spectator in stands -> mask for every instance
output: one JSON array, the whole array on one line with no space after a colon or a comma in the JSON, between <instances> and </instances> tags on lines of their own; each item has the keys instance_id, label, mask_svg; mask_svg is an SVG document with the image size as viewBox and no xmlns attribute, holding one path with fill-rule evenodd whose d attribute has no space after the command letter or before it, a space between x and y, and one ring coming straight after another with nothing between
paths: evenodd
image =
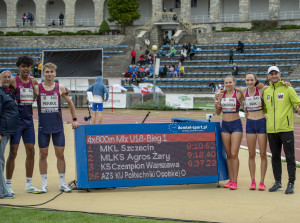
<instances>
[{"instance_id":1,"label":"spectator in stands","mask_svg":"<svg viewBox=\"0 0 300 223\"><path fill-rule=\"evenodd\" d=\"M132 77L131 82L132 84L134 80L137 81L137 80L138 66L137 68L135 64L132 69Z\"/></svg>"},{"instance_id":2,"label":"spectator in stands","mask_svg":"<svg viewBox=\"0 0 300 223\"><path fill-rule=\"evenodd\" d=\"M38 69L39 63L40 62L36 60L38 59L35 59L33 67L33 75L34 77L38 77L39 75Z\"/></svg>"},{"instance_id":3,"label":"spectator in stands","mask_svg":"<svg viewBox=\"0 0 300 223\"><path fill-rule=\"evenodd\" d=\"M244 44L240 41L238 41L238 45L236 49L236 51L240 52L241 53L245 52L244 51Z\"/></svg>"},{"instance_id":4,"label":"spectator in stands","mask_svg":"<svg viewBox=\"0 0 300 223\"><path fill-rule=\"evenodd\" d=\"M179 70L178 65L175 65L174 70L173 78L174 77L179 77Z\"/></svg>"},{"instance_id":5,"label":"spectator in stands","mask_svg":"<svg viewBox=\"0 0 300 223\"><path fill-rule=\"evenodd\" d=\"M232 74L234 77L238 76L239 71L239 67L234 63L232 67Z\"/></svg>"},{"instance_id":6,"label":"spectator in stands","mask_svg":"<svg viewBox=\"0 0 300 223\"><path fill-rule=\"evenodd\" d=\"M143 54L141 55L140 56L139 61L137 63L140 65L144 65L145 63L145 59Z\"/></svg>"},{"instance_id":7,"label":"spectator in stands","mask_svg":"<svg viewBox=\"0 0 300 223\"><path fill-rule=\"evenodd\" d=\"M187 51L186 46L183 46L181 50L181 55L185 56L183 57L186 58L187 56Z\"/></svg>"},{"instance_id":8,"label":"spectator in stands","mask_svg":"<svg viewBox=\"0 0 300 223\"><path fill-rule=\"evenodd\" d=\"M159 73L159 77L162 78L167 76L167 72L168 70L166 65L163 66L165 67L160 67Z\"/></svg>"},{"instance_id":9,"label":"spectator in stands","mask_svg":"<svg viewBox=\"0 0 300 223\"><path fill-rule=\"evenodd\" d=\"M30 13L30 19L29 19L31 27L33 25L34 17L32 13Z\"/></svg>"},{"instance_id":10,"label":"spectator in stands","mask_svg":"<svg viewBox=\"0 0 300 223\"><path fill-rule=\"evenodd\" d=\"M213 88L212 89L212 93L214 93L216 91L216 87L214 83L212 82L210 82L209 87Z\"/></svg>"},{"instance_id":11,"label":"spectator in stands","mask_svg":"<svg viewBox=\"0 0 300 223\"><path fill-rule=\"evenodd\" d=\"M148 77L150 78L153 77L154 73L154 69L153 66L149 65L149 73Z\"/></svg>"},{"instance_id":12,"label":"spectator in stands","mask_svg":"<svg viewBox=\"0 0 300 223\"><path fill-rule=\"evenodd\" d=\"M131 78L131 74L127 72L129 71L125 70L124 77L124 85L129 85L129 81Z\"/></svg>"},{"instance_id":13,"label":"spectator in stands","mask_svg":"<svg viewBox=\"0 0 300 223\"><path fill-rule=\"evenodd\" d=\"M24 25L25 27L25 24L27 17L25 12L22 16L23 27Z\"/></svg>"},{"instance_id":14,"label":"spectator in stands","mask_svg":"<svg viewBox=\"0 0 300 223\"><path fill-rule=\"evenodd\" d=\"M141 64L138 69L139 75L142 79L145 75L145 70Z\"/></svg>"},{"instance_id":15,"label":"spectator in stands","mask_svg":"<svg viewBox=\"0 0 300 223\"><path fill-rule=\"evenodd\" d=\"M234 51L234 47L232 47L229 51L229 65L230 63L233 64L234 60L233 62Z\"/></svg>"},{"instance_id":16,"label":"spectator in stands","mask_svg":"<svg viewBox=\"0 0 300 223\"><path fill-rule=\"evenodd\" d=\"M173 56L174 57L176 53L176 49L173 47L172 46L168 55L167 54L168 58L171 58L169 59L173 60Z\"/></svg>"},{"instance_id":17,"label":"spectator in stands","mask_svg":"<svg viewBox=\"0 0 300 223\"><path fill-rule=\"evenodd\" d=\"M183 77L183 76L185 72L184 67L181 62L179 65L179 70L180 74L179 72L179 77Z\"/></svg>"},{"instance_id":18,"label":"spectator in stands","mask_svg":"<svg viewBox=\"0 0 300 223\"><path fill-rule=\"evenodd\" d=\"M59 25L62 26L64 25L64 14L61 12L59 15Z\"/></svg>"},{"instance_id":19,"label":"spectator in stands","mask_svg":"<svg viewBox=\"0 0 300 223\"><path fill-rule=\"evenodd\" d=\"M148 77L150 70L148 67L148 65L146 65L145 68L145 77Z\"/></svg>"},{"instance_id":20,"label":"spectator in stands","mask_svg":"<svg viewBox=\"0 0 300 223\"><path fill-rule=\"evenodd\" d=\"M180 63L183 63L185 60L185 56L182 54L181 54L179 59Z\"/></svg>"},{"instance_id":21,"label":"spectator in stands","mask_svg":"<svg viewBox=\"0 0 300 223\"><path fill-rule=\"evenodd\" d=\"M274 62L272 62L271 66L276 66L276 63Z\"/></svg>"},{"instance_id":22,"label":"spectator in stands","mask_svg":"<svg viewBox=\"0 0 300 223\"><path fill-rule=\"evenodd\" d=\"M42 62L40 61L39 60L38 69L39 77L41 77L42 66Z\"/></svg>"},{"instance_id":23,"label":"spectator in stands","mask_svg":"<svg viewBox=\"0 0 300 223\"><path fill-rule=\"evenodd\" d=\"M28 24L30 21L30 14L32 13L28 12L26 16L27 22Z\"/></svg>"},{"instance_id":24,"label":"spectator in stands","mask_svg":"<svg viewBox=\"0 0 300 223\"><path fill-rule=\"evenodd\" d=\"M148 57L150 65L151 64L153 64L154 58L154 56L151 52Z\"/></svg>"},{"instance_id":25,"label":"spectator in stands","mask_svg":"<svg viewBox=\"0 0 300 223\"><path fill-rule=\"evenodd\" d=\"M174 73L174 69L173 64L170 64L169 68L168 69L167 75L169 78L173 77Z\"/></svg>"},{"instance_id":26,"label":"spectator in stands","mask_svg":"<svg viewBox=\"0 0 300 223\"><path fill-rule=\"evenodd\" d=\"M132 65L131 65L127 67L127 71L131 76L132 74Z\"/></svg>"},{"instance_id":27,"label":"spectator in stands","mask_svg":"<svg viewBox=\"0 0 300 223\"><path fill-rule=\"evenodd\" d=\"M197 49L195 45L196 44L192 44L190 48L189 57L190 55L190 60L192 60L192 57L195 56Z\"/></svg>"},{"instance_id":28,"label":"spectator in stands","mask_svg":"<svg viewBox=\"0 0 300 223\"><path fill-rule=\"evenodd\" d=\"M131 54L131 59L132 57L131 64L135 64L136 62L136 53L134 49L132 49Z\"/></svg>"}]
</instances>

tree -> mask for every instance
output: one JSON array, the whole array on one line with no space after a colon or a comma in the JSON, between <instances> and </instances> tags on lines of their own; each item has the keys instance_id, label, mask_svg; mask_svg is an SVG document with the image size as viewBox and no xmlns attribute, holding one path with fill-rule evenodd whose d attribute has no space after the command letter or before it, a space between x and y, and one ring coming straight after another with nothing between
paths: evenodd
<instances>
[{"instance_id":1,"label":"tree","mask_svg":"<svg viewBox=\"0 0 300 223\"><path fill-rule=\"evenodd\" d=\"M110 30L110 28L108 24L105 19L104 19L101 24L99 30L99 34L104 34L109 32Z\"/></svg>"},{"instance_id":2,"label":"tree","mask_svg":"<svg viewBox=\"0 0 300 223\"><path fill-rule=\"evenodd\" d=\"M125 34L125 30L126 24L130 23L137 19L139 19L141 15L140 14L138 8L140 4L140 0L107 0L107 5L109 16L108 21L112 22L116 21L117 23L121 25L121 34Z\"/></svg>"}]
</instances>

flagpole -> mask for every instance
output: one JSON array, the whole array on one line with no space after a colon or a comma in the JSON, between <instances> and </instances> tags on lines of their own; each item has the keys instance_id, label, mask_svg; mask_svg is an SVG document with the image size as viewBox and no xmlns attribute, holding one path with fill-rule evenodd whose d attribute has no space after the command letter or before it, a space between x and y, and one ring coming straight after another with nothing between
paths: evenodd
<instances>
[{"instance_id":1,"label":"flagpole","mask_svg":"<svg viewBox=\"0 0 300 223\"><path fill-rule=\"evenodd\" d=\"M159 100L158 102L159 96L156 95L156 75L157 75L159 70L160 60L160 59L155 57L157 57L157 51L158 47L155 45L152 46L152 50L154 53L154 59L153 63L154 69L153 76L154 74L153 79L153 88L154 86L153 93L153 99L156 106L160 105L159 104ZM157 58L157 62L156 60Z\"/></svg>"}]
</instances>

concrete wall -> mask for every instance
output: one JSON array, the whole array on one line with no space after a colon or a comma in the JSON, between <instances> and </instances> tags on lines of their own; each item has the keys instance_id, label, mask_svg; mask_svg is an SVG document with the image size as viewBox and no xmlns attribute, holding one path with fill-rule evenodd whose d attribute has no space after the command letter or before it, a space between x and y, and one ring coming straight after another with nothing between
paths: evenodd
<instances>
[{"instance_id":1,"label":"concrete wall","mask_svg":"<svg viewBox=\"0 0 300 223\"><path fill-rule=\"evenodd\" d=\"M287 31L283 31L261 32L227 32L217 33L219 32L213 33L201 33L197 35L197 39L198 43L204 44L227 43L237 43L240 39L243 43L247 43L270 42L279 42L300 41L300 30L288 30Z\"/></svg>"},{"instance_id":2,"label":"concrete wall","mask_svg":"<svg viewBox=\"0 0 300 223\"><path fill-rule=\"evenodd\" d=\"M116 35L114 36L75 36L47 37L40 36L32 37L31 36L25 37L10 37L0 36L0 46L7 47L46 47L44 46L51 47L63 47L86 46L101 46L116 45L120 45L124 39L124 35Z\"/></svg>"}]
</instances>

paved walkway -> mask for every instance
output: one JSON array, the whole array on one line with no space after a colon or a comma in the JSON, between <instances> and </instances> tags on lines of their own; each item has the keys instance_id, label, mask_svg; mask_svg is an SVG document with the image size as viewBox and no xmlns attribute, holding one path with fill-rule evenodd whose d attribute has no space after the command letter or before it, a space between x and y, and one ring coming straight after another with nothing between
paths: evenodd
<instances>
[{"instance_id":1,"label":"paved walkway","mask_svg":"<svg viewBox=\"0 0 300 223\"><path fill-rule=\"evenodd\" d=\"M275 223L287 222L299 222L300 216L299 208L300 204L300 184L296 180L295 191L296 193L292 195L285 195L284 192L276 192L272 193L259 191L251 191L248 189L250 185L250 179L247 161L249 153L245 150L240 150L240 168L238 182L238 191L233 191L223 188L217 188L217 184L176 185L172 186L158 186L123 188L118 188L114 190L93 190L89 193L84 191L74 191L68 194L64 193L49 203L39 207L42 208L114 214L179 219L212 222L262 223L269 222ZM53 148L50 145L48 163L48 172L49 192L46 194L28 194L24 193L25 181L24 159L25 155L24 146L21 145L19 151L12 183L16 193L16 198L12 200L0 200L1 203L20 205L38 204L46 201L52 198L59 193L58 188L59 182L56 167L56 160ZM65 124L66 142L65 156L67 165L67 182L71 181L75 179L75 169L73 131L69 124ZM41 184L38 168L38 150L36 145L35 169L34 172L33 182L38 188ZM122 119L122 123L134 123L142 120L140 116L124 115L117 118ZM270 159L268 158L269 164L265 182L268 188L273 184L273 177L271 169ZM149 117L148 122L168 122L171 118L159 117ZM287 182L287 177L286 164L283 162L283 183L285 188ZM116 122L116 117L110 119L106 114L105 122L114 120ZM257 168L259 171L259 156L257 156ZM298 170L297 179L300 179L300 173ZM257 179L259 182L259 173L256 173ZM8 156L8 148L5 155ZM223 186L225 182L219 182Z\"/></svg>"}]
</instances>

